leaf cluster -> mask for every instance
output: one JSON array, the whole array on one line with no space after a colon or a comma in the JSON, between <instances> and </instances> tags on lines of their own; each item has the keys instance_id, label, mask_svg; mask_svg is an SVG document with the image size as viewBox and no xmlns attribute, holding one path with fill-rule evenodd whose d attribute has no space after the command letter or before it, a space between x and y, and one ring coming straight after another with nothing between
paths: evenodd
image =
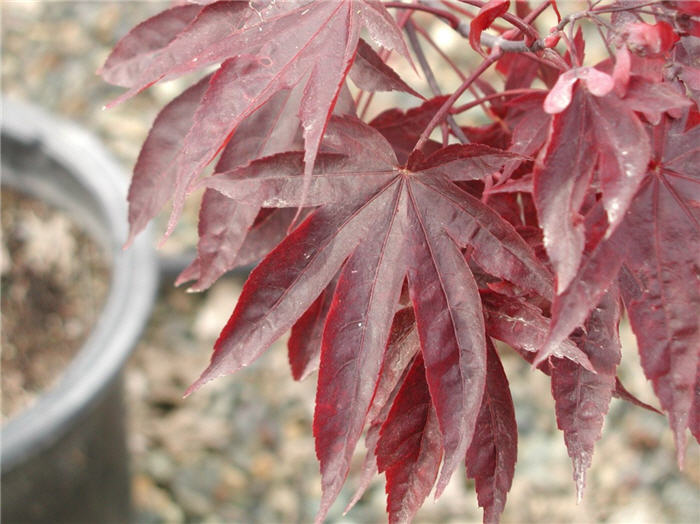
<instances>
[{"instance_id":1,"label":"leaf cluster","mask_svg":"<svg viewBox=\"0 0 700 524\"><path fill-rule=\"evenodd\" d=\"M250 364L288 330L291 371L297 380L319 371L313 432L324 487L318 519L323 520L346 480L354 451L363 434L367 450L356 501L377 471L385 475L389 521L408 522L434 488L438 497L458 467L474 480L485 522L498 521L511 485L517 454L517 428L508 381L493 340L503 341L551 380L557 419L570 455L579 495L613 395L641 405L618 380L620 319L625 312L638 341L642 367L673 430L681 466L689 430L700 439L700 11L696 2L644 0L591 1L578 11L563 12L554 0L539 3L522 0L381 2L377 0L196 1L179 3L133 28L117 45L100 71L106 81L128 88L116 104L158 82L200 70L204 76L161 110L137 159L129 194L131 239L170 201L173 208L167 234L174 228L188 194L203 188L197 257L177 280L202 291L234 267L259 261L215 346L210 365L187 392ZM461 50L476 66L462 69L432 41L427 25L445 22L465 40ZM421 46L433 45L463 81L457 90L444 93ZM364 118L375 91L400 90L417 101L413 108L386 107L371 121ZM432 93L418 93L386 62L391 52L400 55L427 78ZM602 41L606 57L593 63L587 56L583 26ZM539 22L547 10L558 18L554 28ZM471 108L482 110L482 125L470 123Z\"/></svg>"}]
</instances>

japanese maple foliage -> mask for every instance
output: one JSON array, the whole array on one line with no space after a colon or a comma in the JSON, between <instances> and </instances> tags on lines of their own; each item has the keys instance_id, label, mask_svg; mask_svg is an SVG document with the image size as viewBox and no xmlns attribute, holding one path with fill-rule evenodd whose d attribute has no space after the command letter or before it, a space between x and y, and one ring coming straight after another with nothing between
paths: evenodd
<instances>
[{"instance_id":1,"label":"japanese maple foliage","mask_svg":"<svg viewBox=\"0 0 700 524\"><path fill-rule=\"evenodd\" d=\"M517 426L507 378L493 340L501 340L551 379L557 421L570 456L579 497L613 395L648 408L625 389L615 372L620 362L619 323L625 311L638 342L642 366L675 435L679 466L683 461L688 431L700 438L700 12L693 1L613 0L574 4L518 0L382 2L378 0L183 0L134 28L116 46L100 72L107 81L129 88L117 103L162 80L201 70L202 78L167 105L158 116L137 160L129 196L130 240L166 205L173 203L166 235L175 225L187 195L202 188L197 257L177 281L203 291L233 267L258 262L215 346L210 365L187 392L250 364L289 329L289 362L296 380L319 371L313 430L324 488L317 520L323 520L346 480L355 449L364 432L367 453L353 504L377 472L385 473L389 521L409 521L433 489L438 497L458 466L473 480L487 523L499 520L517 463ZM460 69L451 56L439 54L463 81L456 90L446 93L421 47L432 42L427 26L445 22L465 40L460 50L474 66ZM414 108L386 107L372 121L365 118L374 91L398 90L415 99ZM420 93L386 63L392 50L426 77L432 93ZM603 56L583 37L582 26L591 27ZM557 18L554 28L541 21L546 11Z\"/></svg>"}]
</instances>

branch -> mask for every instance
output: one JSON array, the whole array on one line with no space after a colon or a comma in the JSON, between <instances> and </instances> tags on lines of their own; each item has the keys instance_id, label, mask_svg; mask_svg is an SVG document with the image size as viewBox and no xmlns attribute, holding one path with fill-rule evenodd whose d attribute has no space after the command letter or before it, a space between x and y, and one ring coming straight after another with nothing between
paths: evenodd
<instances>
[{"instance_id":1,"label":"branch","mask_svg":"<svg viewBox=\"0 0 700 524\"><path fill-rule=\"evenodd\" d=\"M525 20L508 12L505 12L499 17L508 22L525 34L529 35L532 41L536 41L539 33ZM480 9L486 5L486 3L479 0L457 0L463 3L477 7Z\"/></svg>"},{"instance_id":2,"label":"branch","mask_svg":"<svg viewBox=\"0 0 700 524\"><path fill-rule=\"evenodd\" d=\"M530 47L523 41L516 41L508 40L500 36L495 36L486 32L482 32L480 39L481 45L488 48L493 48L498 47L502 51L508 53L513 53L536 52L545 48L544 43L542 39L536 39ZM469 39L470 27L470 23L464 20L460 20L456 25L451 22L447 22L465 39ZM421 4L434 10L441 11L436 5L439 5L439 0L419 0ZM440 18L445 19L442 15ZM412 4L405 4L409 6Z\"/></svg>"}]
</instances>

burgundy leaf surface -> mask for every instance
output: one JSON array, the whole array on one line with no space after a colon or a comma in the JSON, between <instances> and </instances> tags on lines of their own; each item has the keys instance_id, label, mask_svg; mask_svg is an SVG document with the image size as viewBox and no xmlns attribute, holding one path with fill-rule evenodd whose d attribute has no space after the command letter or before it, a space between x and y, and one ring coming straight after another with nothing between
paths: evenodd
<instances>
[{"instance_id":1,"label":"burgundy leaf surface","mask_svg":"<svg viewBox=\"0 0 700 524\"><path fill-rule=\"evenodd\" d=\"M391 147L377 131L348 117L334 119L328 133L329 145L345 144L347 155L320 154L307 195L309 203L322 205L253 271L236 308L217 344L210 366L190 390L219 375L230 373L255 359L306 311L337 271L342 270L325 326L314 431L324 479L323 513L335 497L347 473L349 456L362 431L380 368L383 353L404 277L408 278L429 385L445 447L445 465L437 488L439 493L466 452L480 404L485 372L485 346L483 318L477 287L460 249L470 245L473 259L487 271L526 290L551 297L551 277L513 227L485 205L456 187L449 179L477 178L485 172L476 162L479 154L490 155L494 152L481 146L461 146L461 154L451 149L449 155L433 157L447 161L415 172L399 167ZM263 198L265 205L297 205L303 192L302 153L282 153L210 178L209 183L233 199ZM358 157L357 151L372 152ZM468 175L472 165L475 175Z\"/></svg>"},{"instance_id":2,"label":"burgundy leaf surface","mask_svg":"<svg viewBox=\"0 0 700 524\"><path fill-rule=\"evenodd\" d=\"M384 136L392 146L400 164L405 164L419 138L421 132L428 124L440 107L445 101L447 97L436 97L425 102L419 106L405 111L394 109L386 111L377 116L370 124Z\"/></svg>"},{"instance_id":3,"label":"burgundy leaf surface","mask_svg":"<svg viewBox=\"0 0 700 524\"><path fill-rule=\"evenodd\" d=\"M648 136L640 120L616 95L595 96L595 91L588 91L593 82L589 76L587 87L583 87L581 82L574 83L572 99L563 111L554 115L543 157L534 174L534 196L544 235L544 243L557 275L557 293L564 292L578 272L585 243L585 232L582 207L594 180L594 168L596 168L596 184L600 186L601 199L609 221L607 235L611 235L622 220L646 172L651 153Z\"/></svg>"},{"instance_id":4,"label":"burgundy leaf surface","mask_svg":"<svg viewBox=\"0 0 700 524\"><path fill-rule=\"evenodd\" d=\"M656 167L648 175L633 204L624 224L626 233L629 237L630 251L625 263L634 277L634 286L623 286L625 302L638 343L643 368L647 377L651 380L662 407L668 414L676 440L679 464L682 464L685 447L685 430L688 426L693 403L697 367L700 356L700 226L700 177L697 170L700 160L700 126L685 132L683 119L670 123L665 135L659 137L656 152Z\"/></svg>"},{"instance_id":5,"label":"burgundy leaf surface","mask_svg":"<svg viewBox=\"0 0 700 524\"><path fill-rule=\"evenodd\" d=\"M247 235L260 211L261 202L240 203L228 198L212 189L206 189L200 208L198 256L178 279L178 284L187 280L197 280L192 290L204 290L225 272L240 264L239 254ZM280 91L242 124L223 152L216 167L215 172L224 172L246 164L255 159L296 148L301 145L300 125L295 113L300 93L300 89ZM282 223L280 230L285 234L291 218L288 223ZM277 236L268 230L266 236L271 239ZM267 224L269 230L272 221L268 219Z\"/></svg>"},{"instance_id":6,"label":"burgundy leaf surface","mask_svg":"<svg viewBox=\"0 0 700 524\"><path fill-rule=\"evenodd\" d=\"M564 433L564 438L568 452L573 464L573 476L577 486L578 500L582 498L586 472L591 464L594 444L600 437L603 421L616 385L616 369L621 357L618 327L620 317L619 294L616 288L608 293L590 316L585 326L585 334L575 337L580 347L588 356L595 369L594 373L568 360L556 359L551 367L551 381L558 426Z\"/></svg>"},{"instance_id":7,"label":"burgundy leaf surface","mask_svg":"<svg viewBox=\"0 0 700 524\"><path fill-rule=\"evenodd\" d=\"M189 129L196 110L201 99L207 88L209 78L205 78L185 91L162 109L154 122L137 160L128 194L130 232L127 244L131 243L136 235L143 230L172 196L172 188L175 183L177 172L176 156Z\"/></svg>"},{"instance_id":8,"label":"burgundy leaf surface","mask_svg":"<svg viewBox=\"0 0 700 524\"><path fill-rule=\"evenodd\" d=\"M484 510L484 523L497 523L505 505L506 497L512 483L517 455L517 428L514 408L506 375L492 342L487 341L487 379L481 406L477 420L475 434L466 454L466 467L468 478L474 478L479 504Z\"/></svg>"},{"instance_id":9,"label":"burgundy leaf surface","mask_svg":"<svg viewBox=\"0 0 700 524\"><path fill-rule=\"evenodd\" d=\"M385 353L380 376L375 388L374 396L367 416L368 424L365 439L365 444L367 451L357 489L354 496L345 511L347 512L361 497L377 472L376 457L376 448L380 435L381 428L387 418L400 389L408 372L412 361L420 349L413 310L408 306L397 311L393 321L389 341Z\"/></svg>"},{"instance_id":10,"label":"burgundy leaf surface","mask_svg":"<svg viewBox=\"0 0 700 524\"><path fill-rule=\"evenodd\" d=\"M505 13L508 9L510 5L510 0L489 0L479 11L476 17L471 21L469 35L469 41L472 48L478 52L481 52L480 41L481 33L491 25L494 20Z\"/></svg>"},{"instance_id":11,"label":"burgundy leaf surface","mask_svg":"<svg viewBox=\"0 0 700 524\"><path fill-rule=\"evenodd\" d=\"M322 293L292 327L288 344L288 356L293 378L298 381L305 378L312 372L317 370L319 365L323 332L326 318L332 302L336 282L332 281Z\"/></svg>"},{"instance_id":12,"label":"burgundy leaf surface","mask_svg":"<svg viewBox=\"0 0 700 524\"><path fill-rule=\"evenodd\" d=\"M155 55L173 41L181 31L187 27L203 8L197 5L180 5L164 11L146 20L135 27L115 46L104 65L97 72L109 83L125 87L131 87L135 79L143 75L146 69L151 66Z\"/></svg>"},{"instance_id":13,"label":"burgundy leaf surface","mask_svg":"<svg viewBox=\"0 0 700 524\"><path fill-rule=\"evenodd\" d=\"M382 427L377 447L377 463L379 471L386 473L387 511L390 523L409 522L433 488L438 472L442 455L441 436L426 380L423 359L419 356L415 361L396 398L386 421Z\"/></svg>"},{"instance_id":14,"label":"burgundy leaf surface","mask_svg":"<svg viewBox=\"0 0 700 524\"><path fill-rule=\"evenodd\" d=\"M353 65L349 73L350 77L358 88L368 91L390 91L394 90L401 91L411 94L419 98L424 98L404 82L398 74L386 64L376 52L362 39L360 39L357 47L357 51Z\"/></svg>"}]
</instances>

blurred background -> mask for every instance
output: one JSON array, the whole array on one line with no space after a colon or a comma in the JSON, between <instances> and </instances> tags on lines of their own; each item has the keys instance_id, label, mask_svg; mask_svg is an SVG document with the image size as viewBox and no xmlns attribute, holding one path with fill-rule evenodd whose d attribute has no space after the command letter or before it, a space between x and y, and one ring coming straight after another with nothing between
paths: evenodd
<instances>
[{"instance_id":1,"label":"blurred background","mask_svg":"<svg viewBox=\"0 0 700 524\"><path fill-rule=\"evenodd\" d=\"M224 278L203 294L192 294L172 286L173 274L164 274L157 301L145 332L128 363L125 382L132 495L135 522L236 522L279 523L312 521L320 498L320 481L311 432L315 375L300 383L293 382L288 369L284 339L277 343L255 364L233 376L215 381L184 401L181 394L207 364L214 341L233 308L243 282L241 275ZM502 522L697 522L700 518L700 452L694 440L689 445L684 472L678 471L670 429L662 417L614 399L588 475L588 483L583 501L577 505L569 458L556 425L548 380L532 370L506 347L500 350L512 388L519 428L519 459ZM122 90L105 84L94 74L118 39L137 23L168 5L157 1L34 2L6 0L2 2L2 94L9 99L25 100L81 125L100 138L128 175L157 110L183 89L179 81L155 86L114 109L101 109ZM440 501L427 500L415 522L481 522L473 485L460 473L456 474ZM352 475L327 521L369 523L385 521L383 479L378 478L358 505L345 517L340 513L355 488ZM628 389L645 401L656 404L651 389L639 367L632 335L625 329L621 376ZM165 257L185 256L196 244L196 200L161 253ZM437 37L451 52L467 44L436 25ZM10 312L17 304L3 302L3 325ZM422 94L430 92L420 79L412 83ZM364 450L360 444L356 469L360 466ZM156 237L163 231L162 224L156 226ZM9 376L3 371L3 390Z\"/></svg>"}]
</instances>

